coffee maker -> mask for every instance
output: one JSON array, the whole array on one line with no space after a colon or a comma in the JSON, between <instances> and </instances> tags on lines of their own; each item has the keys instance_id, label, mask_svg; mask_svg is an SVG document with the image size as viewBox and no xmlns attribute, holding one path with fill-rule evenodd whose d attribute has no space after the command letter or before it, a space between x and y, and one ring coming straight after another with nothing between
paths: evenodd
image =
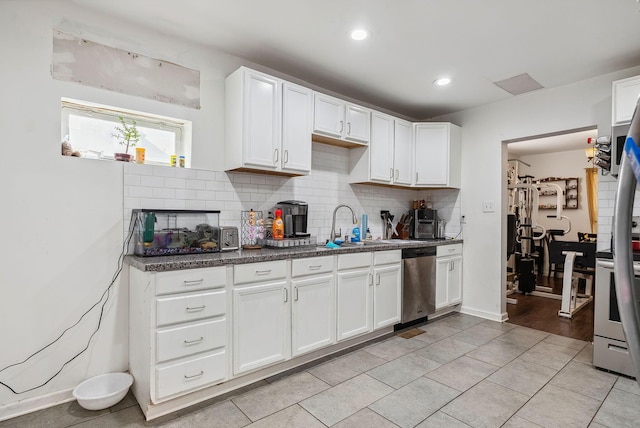
<instances>
[{"instance_id":1,"label":"coffee maker","mask_svg":"<svg viewBox=\"0 0 640 428\"><path fill-rule=\"evenodd\" d=\"M278 208L282 210L282 218L284 222L284 238L293 238L308 237L310 233L307 233L308 206L306 202L293 200L284 201L278 202L275 208Z\"/></svg>"},{"instance_id":2,"label":"coffee maker","mask_svg":"<svg viewBox=\"0 0 640 428\"><path fill-rule=\"evenodd\" d=\"M417 240L424 239L434 239L439 238L437 210L429 209L414 209L412 224L411 226L412 238Z\"/></svg>"}]
</instances>

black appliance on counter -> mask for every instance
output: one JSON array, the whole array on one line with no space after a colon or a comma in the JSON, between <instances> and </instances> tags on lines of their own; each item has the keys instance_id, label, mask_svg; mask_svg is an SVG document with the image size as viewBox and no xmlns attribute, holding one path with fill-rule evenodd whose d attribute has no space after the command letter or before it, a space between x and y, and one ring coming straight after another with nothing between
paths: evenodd
<instances>
[{"instance_id":1,"label":"black appliance on counter","mask_svg":"<svg viewBox=\"0 0 640 428\"><path fill-rule=\"evenodd\" d=\"M273 209L278 208L282 210L282 218L284 222L284 238L290 238L308 237L311 236L307 232L308 210L308 206L306 202L295 200L280 201Z\"/></svg>"},{"instance_id":2,"label":"black appliance on counter","mask_svg":"<svg viewBox=\"0 0 640 428\"><path fill-rule=\"evenodd\" d=\"M416 240L427 239L434 239L443 238L443 231L441 230L443 225L437 216L437 210L429 209L413 209L413 218L411 222L411 238Z\"/></svg>"}]
</instances>

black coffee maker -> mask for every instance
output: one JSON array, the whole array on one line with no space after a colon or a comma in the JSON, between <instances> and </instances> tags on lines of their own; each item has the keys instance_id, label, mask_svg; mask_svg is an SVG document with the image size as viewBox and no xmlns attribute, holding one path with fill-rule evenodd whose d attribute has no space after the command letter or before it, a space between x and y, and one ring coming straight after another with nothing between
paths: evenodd
<instances>
[{"instance_id":1,"label":"black coffee maker","mask_svg":"<svg viewBox=\"0 0 640 428\"><path fill-rule=\"evenodd\" d=\"M275 208L278 208L282 210L282 218L284 222L284 236L287 238L309 237L309 233L307 233L308 206L306 202L293 200L284 201L278 202Z\"/></svg>"}]
</instances>

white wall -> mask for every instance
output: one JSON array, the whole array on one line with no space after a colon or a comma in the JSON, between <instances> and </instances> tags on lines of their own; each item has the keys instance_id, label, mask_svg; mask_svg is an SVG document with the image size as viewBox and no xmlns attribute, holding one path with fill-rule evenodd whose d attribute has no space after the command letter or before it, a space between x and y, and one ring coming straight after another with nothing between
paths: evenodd
<instances>
[{"instance_id":1,"label":"white wall","mask_svg":"<svg viewBox=\"0 0 640 428\"><path fill-rule=\"evenodd\" d=\"M530 167L520 163L519 168L519 175L530 175L537 179L541 179L549 177L577 177L579 182L578 195L578 209L564 209L562 214L571 220L571 232L564 236L557 236L555 239L569 241L578 241L577 232L591 232L587 199L587 192L585 168L592 166L587 160L584 150L569 151L523 156L518 157L522 161L528 163ZM559 229L566 230L568 223L564 220L549 219L546 215L555 215L555 210L541 210L538 215L538 223L547 229ZM556 204L556 195L552 196L540 196L540 204ZM587 144L585 140L585 149Z\"/></svg>"},{"instance_id":2,"label":"white wall","mask_svg":"<svg viewBox=\"0 0 640 428\"><path fill-rule=\"evenodd\" d=\"M609 135L611 126L611 81L640 74L639 67L553 89L545 89L514 97L504 101L472 109L437 119L453 121L462 127L462 187L465 196L462 201L462 214L466 215L463 278L463 311L495 319L506 318L505 284L506 254L506 226L503 214L506 210L506 175L507 149L503 141L597 125L598 135ZM599 248L609 239L612 208L607 206L610 202L609 184L606 184L608 195L607 199L600 198L599 223ZM483 201L496 201L497 207L495 212L486 213L482 211Z\"/></svg>"},{"instance_id":3,"label":"white wall","mask_svg":"<svg viewBox=\"0 0 640 428\"><path fill-rule=\"evenodd\" d=\"M65 1L0 1L0 50L4 57L0 67L0 125L6 150L0 173L3 199L0 220L5 227L0 274L0 368L22 361L74 323L105 291L115 273L131 208L195 208L221 209L221 224L238 225L240 210L251 208L265 210L281 199L302 199L310 203L310 231L323 239L329 234L331 212L337 203L349 203L358 215L367 211L374 236L380 233L379 209L388 209L398 215L409 208L411 200L424 198L424 192L377 187L347 184L348 160L346 149L314 144L312 173L309 177L289 178L222 172L224 121L224 78L241 65L253 65L235 57L193 44L189 44L81 10ZM193 123L192 169L185 170L64 157L60 155L60 98L66 97L189 120ZM53 28L97 42L199 70L201 78L201 110L196 110L52 79L50 71ZM124 278L117 279L100 329L91 342L88 351L69 364L46 386L16 395L0 385L0 420L70 399L70 391L85 378L105 372L128 369L128 284ZM33 388L53 374L68 357L81 350L97 321L96 309L57 343L38 357L0 373L0 380L19 390ZM460 191L434 190L433 205L448 217L447 233L453 237L459 234ZM352 227L343 211L338 226Z\"/></svg>"}]
</instances>

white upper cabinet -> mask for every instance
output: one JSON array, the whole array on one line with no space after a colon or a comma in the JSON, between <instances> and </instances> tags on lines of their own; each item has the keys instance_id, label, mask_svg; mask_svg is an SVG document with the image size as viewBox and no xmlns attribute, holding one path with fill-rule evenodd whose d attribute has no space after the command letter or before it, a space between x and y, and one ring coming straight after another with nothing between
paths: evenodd
<instances>
[{"instance_id":1,"label":"white upper cabinet","mask_svg":"<svg viewBox=\"0 0 640 428\"><path fill-rule=\"evenodd\" d=\"M394 174L393 183L399 185L412 185L413 159L413 125L409 122L395 118L394 133L394 148L393 152Z\"/></svg>"},{"instance_id":2,"label":"white upper cabinet","mask_svg":"<svg viewBox=\"0 0 640 428\"><path fill-rule=\"evenodd\" d=\"M414 183L416 187L436 187L459 188L461 179L461 135L459 127L450 123L434 123L420 123L414 124L415 136L415 154L413 158L415 170L415 179Z\"/></svg>"},{"instance_id":3,"label":"white upper cabinet","mask_svg":"<svg viewBox=\"0 0 640 428\"><path fill-rule=\"evenodd\" d=\"M312 151L311 140L311 133L313 117L312 102L313 93L310 89L287 82L283 83L283 103L282 134L282 150L281 169L284 171L299 172L304 175L309 172L311 168L311 155Z\"/></svg>"},{"instance_id":4,"label":"white upper cabinet","mask_svg":"<svg viewBox=\"0 0 640 428\"><path fill-rule=\"evenodd\" d=\"M372 111L371 118L371 133L369 147L355 148L350 151L351 175L349 180L353 183L364 183L369 182L409 187L412 183L413 129L411 123L376 111Z\"/></svg>"},{"instance_id":5,"label":"white upper cabinet","mask_svg":"<svg viewBox=\"0 0 640 428\"><path fill-rule=\"evenodd\" d=\"M394 175L393 165L394 155L394 117L373 111L371 122L371 138L369 146L370 160L370 180L385 183L392 183Z\"/></svg>"},{"instance_id":6,"label":"white upper cabinet","mask_svg":"<svg viewBox=\"0 0 640 428\"><path fill-rule=\"evenodd\" d=\"M313 131L314 133L361 144L367 144L369 141L370 123L370 110L341 100L333 97L316 92L314 95L314 112Z\"/></svg>"},{"instance_id":7,"label":"white upper cabinet","mask_svg":"<svg viewBox=\"0 0 640 428\"><path fill-rule=\"evenodd\" d=\"M242 66L225 80L225 170L233 170L246 171L255 170L294 175L308 174L311 166L311 140L312 92L307 89Z\"/></svg>"},{"instance_id":8,"label":"white upper cabinet","mask_svg":"<svg viewBox=\"0 0 640 428\"><path fill-rule=\"evenodd\" d=\"M640 95L640 76L637 76L612 82L612 125L616 125L625 124L630 122L638 99Z\"/></svg>"}]
</instances>

